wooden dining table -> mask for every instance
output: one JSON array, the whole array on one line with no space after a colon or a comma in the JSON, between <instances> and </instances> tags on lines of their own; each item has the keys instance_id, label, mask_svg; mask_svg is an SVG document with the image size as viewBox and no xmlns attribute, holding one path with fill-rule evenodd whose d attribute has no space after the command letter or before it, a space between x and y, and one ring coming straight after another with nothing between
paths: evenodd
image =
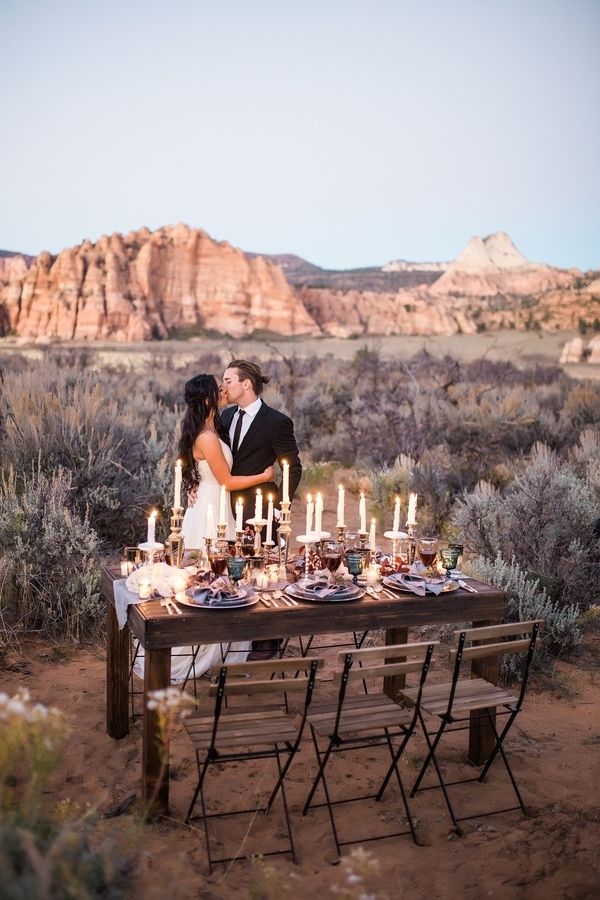
<instances>
[{"instance_id":1,"label":"wooden dining table","mask_svg":"<svg viewBox=\"0 0 600 900\"><path fill-rule=\"evenodd\" d=\"M170 615L157 598L128 606L127 625L119 629L114 602L113 584L120 574L117 568L102 568L101 591L107 605L107 691L106 732L117 740L129 734L130 632L138 638L145 651L142 766L142 797L153 806L153 813L167 812L169 799L168 741L161 743L157 711L148 709L146 699L149 692L167 687L170 683L172 647L188 645L344 633L383 629L387 645L407 643L409 628L458 623L475 627L496 624L506 616L507 598L504 592L481 582L469 581L477 594L460 588L440 595L393 594L383 591L375 598L367 594L359 600L334 603L303 601L292 607L280 603L277 609L258 603L252 606L225 610L181 607L183 615ZM488 757L494 745L494 732L485 720L473 717L469 731L469 759L478 766ZM499 673L497 660L473 660L472 674L497 684ZM383 689L396 701L401 684L395 679L387 679Z\"/></svg>"}]
</instances>

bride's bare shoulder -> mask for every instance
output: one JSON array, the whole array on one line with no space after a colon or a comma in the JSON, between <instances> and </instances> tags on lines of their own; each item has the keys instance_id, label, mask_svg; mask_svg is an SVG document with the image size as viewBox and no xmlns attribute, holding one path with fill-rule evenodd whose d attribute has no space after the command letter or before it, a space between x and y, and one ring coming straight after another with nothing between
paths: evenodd
<instances>
[{"instance_id":1,"label":"bride's bare shoulder","mask_svg":"<svg viewBox=\"0 0 600 900\"><path fill-rule=\"evenodd\" d=\"M204 459L207 453L209 454L217 448L220 448L220 444L218 436L214 431L206 429L197 435L194 443L193 454L196 459Z\"/></svg>"}]
</instances>

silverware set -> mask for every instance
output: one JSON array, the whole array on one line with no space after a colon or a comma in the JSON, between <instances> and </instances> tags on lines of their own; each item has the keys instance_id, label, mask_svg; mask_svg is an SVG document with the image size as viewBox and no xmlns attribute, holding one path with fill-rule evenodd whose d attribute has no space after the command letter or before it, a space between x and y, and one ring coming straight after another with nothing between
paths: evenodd
<instances>
[{"instance_id":1,"label":"silverware set","mask_svg":"<svg viewBox=\"0 0 600 900\"><path fill-rule=\"evenodd\" d=\"M165 607L169 615L182 615L182 612L179 608L174 601L168 598L163 598L160 602L161 606Z\"/></svg>"},{"instance_id":2,"label":"silverware set","mask_svg":"<svg viewBox=\"0 0 600 900\"><path fill-rule=\"evenodd\" d=\"M268 608L280 608L280 602L287 607L299 606L298 601L288 596L284 595L282 591L276 590L272 594L264 593L259 593L259 600Z\"/></svg>"}]
</instances>

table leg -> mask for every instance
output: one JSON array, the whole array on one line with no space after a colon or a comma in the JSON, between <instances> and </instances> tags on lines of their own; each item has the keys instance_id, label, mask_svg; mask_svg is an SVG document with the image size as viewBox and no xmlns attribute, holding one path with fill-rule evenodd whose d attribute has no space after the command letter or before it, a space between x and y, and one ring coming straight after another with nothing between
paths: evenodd
<instances>
[{"instance_id":1,"label":"table leg","mask_svg":"<svg viewBox=\"0 0 600 900\"><path fill-rule=\"evenodd\" d=\"M107 642L106 675L107 690L106 699L106 731L112 738L119 739L128 735L129 731L128 700L129 676L129 629L126 624L120 631L117 619L116 611L112 603L107 602Z\"/></svg>"},{"instance_id":2,"label":"table leg","mask_svg":"<svg viewBox=\"0 0 600 900\"><path fill-rule=\"evenodd\" d=\"M157 711L147 709L147 700L149 692L166 688L170 685L171 665L171 649L167 648L158 650L145 650L142 767L142 797L148 808L149 817L168 813L169 791L169 734L161 734Z\"/></svg>"},{"instance_id":3,"label":"table leg","mask_svg":"<svg viewBox=\"0 0 600 900\"><path fill-rule=\"evenodd\" d=\"M496 711L495 707L472 711L469 733L468 759L475 765L482 766L491 753L495 745L495 737L494 732L488 720L482 717L489 713L495 726L496 716ZM500 661L500 657L489 657L482 659L477 659L472 661L471 677L481 677L493 684L498 684ZM474 628L498 624L497 620L483 620L472 623ZM485 641L480 641L473 644L487 643Z\"/></svg>"},{"instance_id":4,"label":"table leg","mask_svg":"<svg viewBox=\"0 0 600 900\"><path fill-rule=\"evenodd\" d=\"M384 678L383 690L393 701L398 702L398 697L399 691L403 690L405 686L405 676L401 674L394 676L389 676ZM386 630L385 641L386 646L401 644L406 644L408 641L408 627L400 627ZM394 661L401 661L399 658Z\"/></svg>"}]
</instances>

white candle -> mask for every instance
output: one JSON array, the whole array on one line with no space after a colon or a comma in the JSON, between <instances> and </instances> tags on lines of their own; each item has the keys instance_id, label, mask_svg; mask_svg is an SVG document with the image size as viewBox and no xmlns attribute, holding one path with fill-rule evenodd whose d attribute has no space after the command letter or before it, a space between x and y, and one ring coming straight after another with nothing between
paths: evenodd
<instances>
[{"instance_id":1,"label":"white candle","mask_svg":"<svg viewBox=\"0 0 600 900\"><path fill-rule=\"evenodd\" d=\"M206 539L211 539L211 540L216 538L216 530L214 517L214 513L212 504L208 504L206 512L206 524L205 535Z\"/></svg>"},{"instance_id":2,"label":"white candle","mask_svg":"<svg viewBox=\"0 0 600 900\"><path fill-rule=\"evenodd\" d=\"M337 520L337 527L344 527L345 523L344 519L345 513L345 491L342 485L339 485L338 490Z\"/></svg>"},{"instance_id":3,"label":"white candle","mask_svg":"<svg viewBox=\"0 0 600 900\"><path fill-rule=\"evenodd\" d=\"M366 582L370 585L374 585L378 583L381 568L378 564L372 562L368 567L366 571Z\"/></svg>"},{"instance_id":4,"label":"white candle","mask_svg":"<svg viewBox=\"0 0 600 900\"><path fill-rule=\"evenodd\" d=\"M153 510L148 518L147 541L148 544L155 544L155 526L157 513Z\"/></svg>"},{"instance_id":5,"label":"white candle","mask_svg":"<svg viewBox=\"0 0 600 900\"><path fill-rule=\"evenodd\" d=\"M314 508L311 494L307 494L306 520L306 524L305 533L308 537L312 531L313 515L313 510Z\"/></svg>"},{"instance_id":6,"label":"white candle","mask_svg":"<svg viewBox=\"0 0 600 900\"><path fill-rule=\"evenodd\" d=\"M400 525L400 497L396 495L395 501L393 523L393 532L398 532Z\"/></svg>"},{"instance_id":7,"label":"white candle","mask_svg":"<svg viewBox=\"0 0 600 900\"><path fill-rule=\"evenodd\" d=\"M315 532L319 540L322 530L323 499L321 493L317 493L315 508Z\"/></svg>"},{"instance_id":8,"label":"white candle","mask_svg":"<svg viewBox=\"0 0 600 900\"><path fill-rule=\"evenodd\" d=\"M149 599L151 595L151 582L148 580L140 580L138 587L138 592L140 599Z\"/></svg>"},{"instance_id":9,"label":"white candle","mask_svg":"<svg viewBox=\"0 0 600 900\"><path fill-rule=\"evenodd\" d=\"M369 538L369 543L371 551L375 551L376 541L376 520L374 517L371 521L371 524Z\"/></svg>"},{"instance_id":10,"label":"white candle","mask_svg":"<svg viewBox=\"0 0 600 900\"><path fill-rule=\"evenodd\" d=\"M259 488L256 493L255 512L255 519L260 520L262 519L262 493Z\"/></svg>"},{"instance_id":11,"label":"white candle","mask_svg":"<svg viewBox=\"0 0 600 900\"><path fill-rule=\"evenodd\" d=\"M273 513L273 496L270 494L268 497L267 525L266 536L266 540L268 543L272 542Z\"/></svg>"},{"instance_id":12,"label":"white candle","mask_svg":"<svg viewBox=\"0 0 600 900\"><path fill-rule=\"evenodd\" d=\"M359 504L360 530L360 532L365 533L367 532L366 523L366 502L365 498L364 493L361 492Z\"/></svg>"},{"instance_id":13,"label":"white candle","mask_svg":"<svg viewBox=\"0 0 600 900\"><path fill-rule=\"evenodd\" d=\"M290 503L289 492L289 463L285 459L282 463L283 476L282 487L282 498L283 502Z\"/></svg>"},{"instance_id":14,"label":"white candle","mask_svg":"<svg viewBox=\"0 0 600 900\"><path fill-rule=\"evenodd\" d=\"M128 561L122 561L120 564L120 572L122 577L127 577L129 573Z\"/></svg>"},{"instance_id":15,"label":"white candle","mask_svg":"<svg viewBox=\"0 0 600 900\"><path fill-rule=\"evenodd\" d=\"M181 460L177 460L175 467L175 476L174 499L174 509L181 509L181 496L182 474L182 464Z\"/></svg>"},{"instance_id":16,"label":"white candle","mask_svg":"<svg viewBox=\"0 0 600 900\"><path fill-rule=\"evenodd\" d=\"M417 493L411 493L409 497L407 518L406 522L407 526L416 526Z\"/></svg>"},{"instance_id":17,"label":"white candle","mask_svg":"<svg viewBox=\"0 0 600 900\"><path fill-rule=\"evenodd\" d=\"M241 498L238 498L236 505L236 532L243 532L243 502Z\"/></svg>"},{"instance_id":18,"label":"white candle","mask_svg":"<svg viewBox=\"0 0 600 900\"><path fill-rule=\"evenodd\" d=\"M219 525L227 525L226 512L226 489L224 485L221 485L220 489L219 508Z\"/></svg>"}]
</instances>

